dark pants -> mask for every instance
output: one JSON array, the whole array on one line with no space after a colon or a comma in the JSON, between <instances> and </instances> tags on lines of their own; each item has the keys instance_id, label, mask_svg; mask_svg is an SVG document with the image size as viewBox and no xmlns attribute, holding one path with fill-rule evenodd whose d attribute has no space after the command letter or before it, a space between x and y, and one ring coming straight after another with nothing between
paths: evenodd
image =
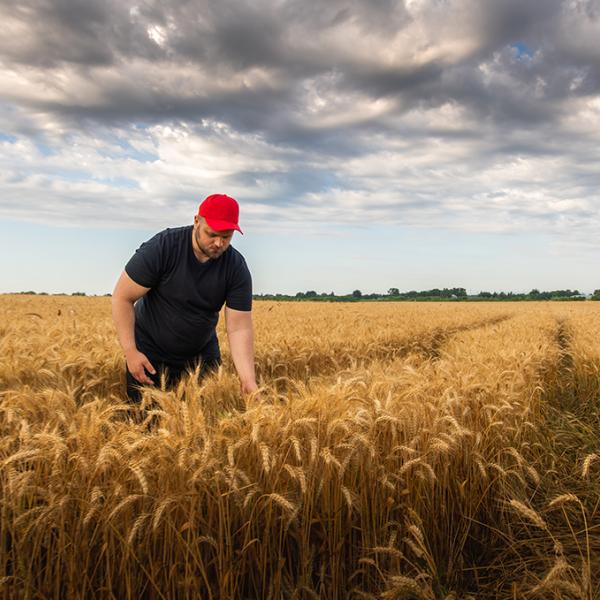
<instances>
[{"instance_id":1,"label":"dark pants","mask_svg":"<svg viewBox=\"0 0 600 600\"><path fill-rule=\"evenodd\" d=\"M221 363L220 356L213 356L193 361L184 366L179 367L169 365L155 361L151 361L156 371L155 374L146 373L158 388L161 384L162 375L164 374L166 386L168 389L176 386L180 379L191 369L193 370L199 362L201 366L199 375L201 379L208 374L216 370ZM130 402L138 404L141 400L140 383L134 378L130 372L126 368L126 375L127 395Z\"/></svg>"}]
</instances>

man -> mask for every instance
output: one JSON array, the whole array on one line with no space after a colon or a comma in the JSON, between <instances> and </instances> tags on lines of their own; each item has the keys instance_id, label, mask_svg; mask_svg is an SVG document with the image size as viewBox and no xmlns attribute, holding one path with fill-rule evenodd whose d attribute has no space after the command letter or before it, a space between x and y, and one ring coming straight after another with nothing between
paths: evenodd
<instances>
[{"instance_id":1,"label":"man","mask_svg":"<svg viewBox=\"0 0 600 600\"><path fill-rule=\"evenodd\" d=\"M226 195L213 194L202 202L192 225L162 231L141 245L127 264L116 285L112 297L112 313L117 332L127 363L127 395L133 401L140 401L139 385L159 384L161 372L167 375L167 384L172 385L190 368L200 364L202 374L217 367L221 360L216 328L220 310L225 303L225 321L232 358L244 393L257 391L254 363L253 332L251 315L252 297L251 276L243 256L230 245L235 230L243 233L238 225L239 207L236 200Z\"/></svg>"}]
</instances>

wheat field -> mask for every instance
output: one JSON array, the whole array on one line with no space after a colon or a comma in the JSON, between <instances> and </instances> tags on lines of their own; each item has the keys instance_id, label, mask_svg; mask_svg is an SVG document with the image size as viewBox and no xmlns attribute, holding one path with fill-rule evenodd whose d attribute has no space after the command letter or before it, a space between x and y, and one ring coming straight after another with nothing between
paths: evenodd
<instances>
[{"instance_id":1,"label":"wheat field","mask_svg":"<svg viewBox=\"0 0 600 600\"><path fill-rule=\"evenodd\" d=\"M124 363L111 322L109 298L10 296L0 296L0 468L1 472L0 597L57 599L318 598L444 599L477 598L600 598L600 303L366 303L344 304L255 302L256 366L262 392L250 398L241 396L220 324L224 366L201 383L192 373L174 389L145 388L141 408L125 403Z\"/></svg>"}]
</instances>

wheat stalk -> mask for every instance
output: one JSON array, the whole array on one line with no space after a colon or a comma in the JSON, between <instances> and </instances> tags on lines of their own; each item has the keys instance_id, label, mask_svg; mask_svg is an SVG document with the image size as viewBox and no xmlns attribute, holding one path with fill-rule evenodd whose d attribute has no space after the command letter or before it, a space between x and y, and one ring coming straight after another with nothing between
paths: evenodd
<instances>
[{"instance_id":1,"label":"wheat stalk","mask_svg":"<svg viewBox=\"0 0 600 600\"><path fill-rule=\"evenodd\" d=\"M591 464L595 461L599 459L599 455L592 453L586 456L583 462L582 469L582 473L581 477L584 479L588 478Z\"/></svg>"},{"instance_id":2,"label":"wheat stalk","mask_svg":"<svg viewBox=\"0 0 600 600\"><path fill-rule=\"evenodd\" d=\"M534 510L527 506L523 503L515 499L511 499L509 503L512 508L531 523L540 529L547 530L548 526L541 516Z\"/></svg>"}]
</instances>

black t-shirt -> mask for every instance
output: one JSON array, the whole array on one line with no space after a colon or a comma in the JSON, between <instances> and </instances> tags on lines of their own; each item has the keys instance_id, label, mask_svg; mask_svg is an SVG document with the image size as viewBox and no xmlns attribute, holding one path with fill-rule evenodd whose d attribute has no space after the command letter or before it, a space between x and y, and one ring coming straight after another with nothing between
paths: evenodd
<instances>
[{"instance_id":1,"label":"black t-shirt","mask_svg":"<svg viewBox=\"0 0 600 600\"><path fill-rule=\"evenodd\" d=\"M135 304L135 338L138 349L153 360L180 367L200 358L208 359L218 357L219 351L215 330L223 303L234 310L250 311L252 306L252 285L251 276L243 256L231 246L218 259L210 259L204 263L197 260L192 249L192 225L162 231L140 246L124 268L132 280L142 286L152 289Z\"/></svg>"}]
</instances>

